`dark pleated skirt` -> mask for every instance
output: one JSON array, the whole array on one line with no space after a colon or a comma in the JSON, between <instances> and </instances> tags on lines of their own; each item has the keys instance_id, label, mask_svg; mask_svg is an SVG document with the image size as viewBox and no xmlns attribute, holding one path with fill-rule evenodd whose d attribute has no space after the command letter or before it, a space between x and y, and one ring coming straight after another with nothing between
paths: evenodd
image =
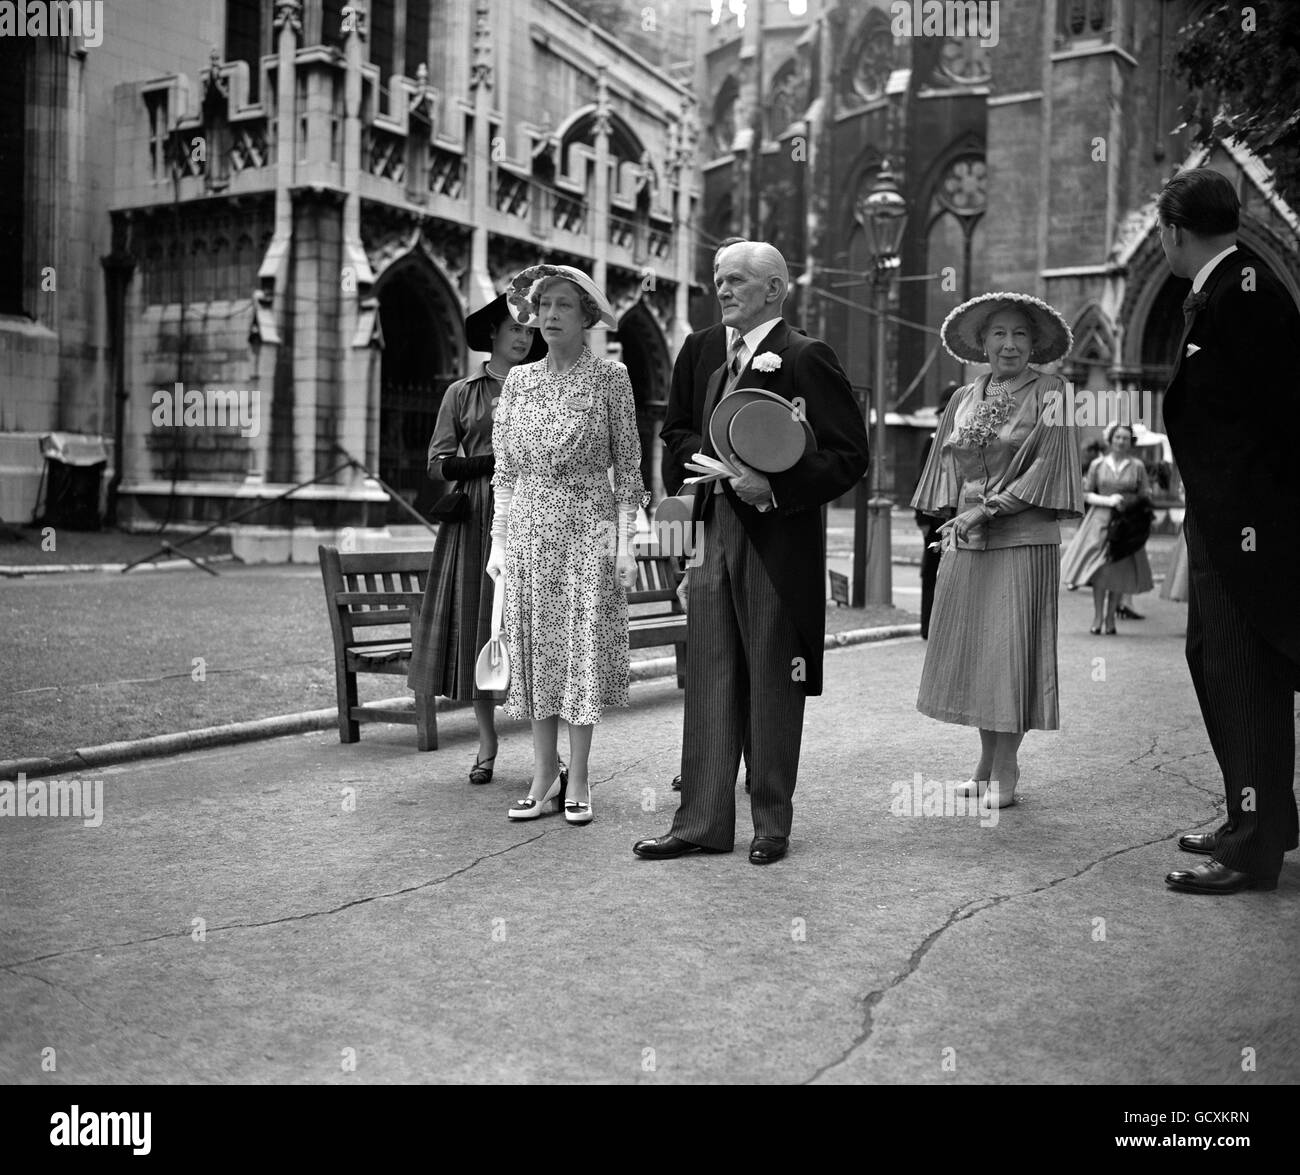
<instances>
[{"instance_id":1,"label":"dark pleated skirt","mask_svg":"<svg viewBox=\"0 0 1300 1175\"><path fill-rule=\"evenodd\" d=\"M503 701L506 694L478 691L473 678L478 653L490 637L494 585L484 570L489 552L493 499L488 478L461 483L469 498L469 515L463 522L440 523L419 620L413 631L413 652L407 680L413 690L465 701L479 699Z\"/></svg>"},{"instance_id":2,"label":"dark pleated skirt","mask_svg":"<svg viewBox=\"0 0 1300 1175\"><path fill-rule=\"evenodd\" d=\"M1058 729L1057 636L1060 563L1057 545L1031 545L984 551L961 550L944 554L940 564L917 705L919 711L938 720L1003 732Z\"/></svg>"}]
</instances>

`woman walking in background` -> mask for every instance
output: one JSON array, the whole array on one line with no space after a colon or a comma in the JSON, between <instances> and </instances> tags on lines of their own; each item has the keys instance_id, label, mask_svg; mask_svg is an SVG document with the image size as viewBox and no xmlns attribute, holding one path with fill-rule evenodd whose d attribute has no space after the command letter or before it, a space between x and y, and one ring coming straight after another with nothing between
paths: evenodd
<instances>
[{"instance_id":1,"label":"woman walking in background","mask_svg":"<svg viewBox=\"0 0 1300 1175\"><path fill-rule=\"evenodd\" d=\"M1107 452L1093 461L1086 476L1084 498L1089 510L1062 558L1062 577L1068 586L1092 585L1094 602L1094 620L1090 632L1115 635L1116 610L1122 595L1143 593L1152 589L1153 581L1139 522L1149 508L1150 496L1145 465L1133 452L1134 433L1130 425L1115 422L1106 431ZM1120 527L1111 527L1119 511ZM1122 529L1130 532L1127 541L1122 533Z\"/></svg>"},{"instance_id":2,"label":"woman walking in background","mask_svg":"<svg viewBox=\"0 0 1300 1175\"><path fill-rule=\"evenodd\" d=\"M943 515L940 565L917 709L938 720L979 727L981 754L971 780L958 794L979 795L983 807L1005 807L1012 803L1019 778L1018 750L1028 729L1058 729L1057 630L1060 520L1082 513L1077 440L1064 382L1028 366L1061 359L1073 343L1069 328L1056 310L1036 298L1016 293L992 293L962 303L944 321L940 334L947 350L961 362L989 362L993 371L957 391L945 412L912 505L919 510Z\"/></svg>"},{"instance_id":3,"label":"woman walking in background","mask_svg":"<svg viewBox=\"0 0 1300 1175\"><path fill-rule=\"evenodd\" d=\"M610 303L585 273L567 266L537 265L523 271L512 280L509 302L516 319L539 327L550 351L545 361L514 369L504 385L493 434L497 463L493 482L496 498L488 574L506 582L505 625L512 674L506 712L532 721L534 768L530 792L508 811L510 820L532 819L563 807L568 822L582 825L592 820L588 762L594 727L605 707L628 704L629 641L626 592L636 583L636 562L630 547L643 490L634 400L627 370L622 364L594 356L584 341L584 331L599 322L617 325ZM558 760L558 720L569 724L570 768L566 775Z\"/></svg>"},{"instance_id":4,"label":"woman walking in background","mask_svg":"<svg viewBox=\"0 0 1300 1175\"><path fill-rule=\"evenodd\" d=\"M408 684L434 695L473 702L479 736L478 751L468 779L475 785L491 781L498 745L493 712L504 696L478 691L473 677L478 651L490 637L493 586L484 571L493 514L491 479L495 468L492 444L493 415L504 379L515 365L540 359L547 352L537 332L513 321L503 295L465 319L467 347L492 356L474 375L451 384L444 394L429 448L428 477L456 483L451 516L441 519L413 645Z\"/></svg>"}]
</instances>

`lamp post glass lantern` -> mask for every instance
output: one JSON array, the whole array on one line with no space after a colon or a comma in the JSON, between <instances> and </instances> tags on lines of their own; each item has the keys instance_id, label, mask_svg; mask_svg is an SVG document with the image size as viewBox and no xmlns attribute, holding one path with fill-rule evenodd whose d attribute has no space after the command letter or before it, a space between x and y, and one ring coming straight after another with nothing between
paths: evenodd
<instances>
[{"instance_id":1,"label":"lamp post glass lantern","mask_svg":"<svg viewBox=\"0 0 1300 1175\"><path fill-rule=\"evenodd\" d=\"M855 536L853 570L853 604L859 608L868 602L892 605L892 567L891 500L885 495L887 446L885 384L885 322L892 280L900 264L899 253L909 209L886 159L870 192L857 203L856 218L862 227L874 262L872 277L875 315L874 350L874 402L876 422L872 450L870 486L860 481L855 494Z\"/></svg>"}]
</instances>

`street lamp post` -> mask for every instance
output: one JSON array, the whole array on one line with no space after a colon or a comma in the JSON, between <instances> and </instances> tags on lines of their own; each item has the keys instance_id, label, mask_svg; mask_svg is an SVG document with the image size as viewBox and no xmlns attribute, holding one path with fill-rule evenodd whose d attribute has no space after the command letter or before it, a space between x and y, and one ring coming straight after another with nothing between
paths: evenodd
<instances>
[{"instance_id":1,"label":"street lamp post","mask_svg":"<svg viewBox=\"0 0 1300 1175\"><path fill-rule=\"evenodd\" d=\"M892 605L892 568L891 501L886 495L886 470L885 323L891 283L900 263L898 254L909 210L886 158L869 193L858 201L855 211L857 221L863 228L874 263L872 278L875 313L874 375L875 436L872 445L870 489L860 481L855 494L855 540L852 599L853 606L860 607L868 602ZM868 537L870 556L865 555Z\"/></svg>"}]
</instances>

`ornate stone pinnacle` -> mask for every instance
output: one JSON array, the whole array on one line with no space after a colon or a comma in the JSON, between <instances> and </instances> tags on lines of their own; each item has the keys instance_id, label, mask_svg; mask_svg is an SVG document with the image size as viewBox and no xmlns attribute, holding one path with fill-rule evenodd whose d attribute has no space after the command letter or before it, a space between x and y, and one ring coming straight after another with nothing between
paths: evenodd
<instances>
[{"instance_id":1,"label":"ornate stone pinnacle","mask_svg":"<svg viewBox=\"0 0 1300 1175\"><path fill-rule=\"evenodd\" d=\"M490 17L490 6L487 0L477 0L470 85L471 90L481 87L491 89L493 85L492 48Z\"/></svg>"},{"instance_id":2,"label":"ornate stone pinnacle","mask_svg":"<svg viewBox=\"0 0 1300 1175\"><path fill-rule=\"evenodd\" d=\"M276 30L280 31L287 25L296 34L301 34L302 28L302 0L277 0L273 25Z\"/></svg>"}]
</instances>

